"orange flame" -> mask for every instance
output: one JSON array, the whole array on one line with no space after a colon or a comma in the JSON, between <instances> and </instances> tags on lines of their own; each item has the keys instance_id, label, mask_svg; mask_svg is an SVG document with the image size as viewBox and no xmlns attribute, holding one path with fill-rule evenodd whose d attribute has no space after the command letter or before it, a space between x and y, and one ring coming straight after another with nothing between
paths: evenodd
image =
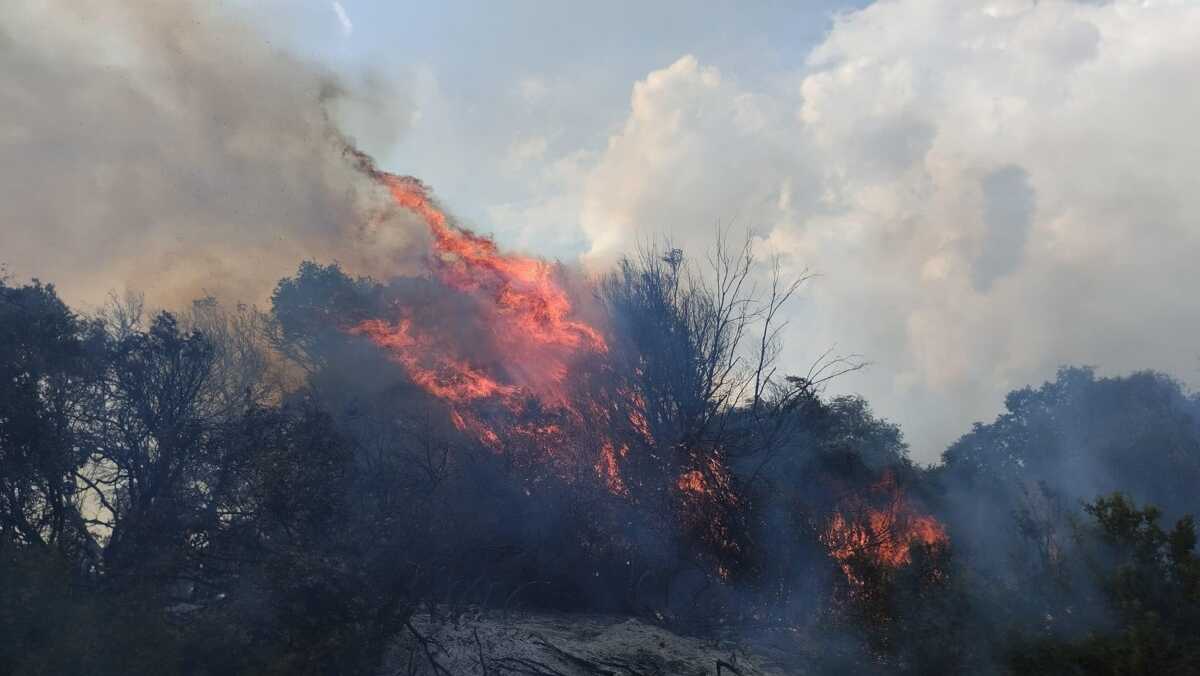
<instances>
[{"instance_id":1,"label":"orange flame","mask_svg":"<svg viewBox=\"0 0 1200 676\"><path fill-rule=\"evenodd\" d=\"M609 354L609 347L600 330L578 317L558 266L536 258L502 253L491 239L461 229L438 207L421 181L377 171L365 156L359 156L363 169L387 188L396 204L422 217L432 236L431 272L440 284L471 299L471 308L495 350L482 351L501 355L498 361L479 363L477 346L460 346L452 336L436 335L406 307L396 307L393 318L365 320L346 330L369 339L402 367L414 384L446 405L454 426L499 453L514 447L532 447L570 479L579 467L592 469L599 484L612 494L637 500L631 489L645 487L629 484L620 470L633 444L655 445L646 399L633 382L608 389L606 381L590 393L588 371L576 369L584 356ZM724 561L741 550L725 514L740 503L730 473L717 455L695 454L690 468L676 476L675 486L683 525L714 549ZM732 574L729 566L714 561L717 573L724 580ZM584 459L568 455L588 452L596 454L581 464L570 464Z\"/></svg>"},{"instance_id":2,"label":"orange flame","mask_svg":"<svg viewBox=\"0 0 1200 676\"><path fill-rule=\"evenodd\" d=\"M855 556L866 556L878 563L893 569L911 562L912 547L917 544L932 546L945 545L948 541L944 527L932 516L920 513L906 499L891 471L887 471L879 482L870 488L870 494L887 502L881 507L869 504L859 495L843 500L839 511L832 515L822 535L821 539L852 584L860 587L862 583L854 573L851 561Z\"/></svg>"},{"instance_id":3,"label":"orange flame","mask_svg":"<svg viewBox=\"0 0 1200 676\"><path fill-rule=\"evenodd\" d=\"M500 360L482 364L449 336L439 335L415 319L412 309L398 306L392 318L364 320L345 330L372 341L406 372L412 383L447 406L453 426L499 453L514 445L540 449L541 459L556 460L566 447L593 449L595 456L577 467L594 470L598 483L614 495L627 497L642 485L627 483L620 469L633 444L655 445L646 399L635 385L620 386L606 396L582 395L573 370L583 356L608 354L609 347L600 330L578 317L558 266L533 257L501 253L493 240L458 227L435 203L424 185L416 179L377 171L366 156L356 154L363 169L387 188L396 204L422 217L432 236L431 272L440 284L468 298ZM912 508L889 471L869 492L842 500L820 537L854 587L864 583L855 577L853 561L862 554L891 569L911 562L913 546L946 544L946 532L937 520ZM714 569L721 579L729 580L733 570L726 563L737 559L742 549L729 517L741 504L732 476L717 452L696 452L674 482L682 524L715 551ZM626 426L632 434L624 439L614 430ZM497 412L510 417L498 423ZM532 408L538 415L522 415Z\"/></svg>"},{"instance_id":4,"label":"orange flame","mask_svg":"<svg viewBox=\"0 0 1200 676\"><path fill-rule=\"evenodd\" d=\"M478 292L492 301L498 315L508 320L514 330L499 336L513 341L532 341L537 344L606 351L608 346L598 330L583 322L570 319L572 305L565 290L555 280L555 266L536 258L501 254L492 240L448 225L446 215L433 205L423 185L415 179L384 174L383 179L397 203L415 212L425 220L433 233L438 275L442 282L461 291Z\"/></svg>"},{"instance_id":5,"label":"orange flame","mask_svg":"<svg viewBox=\"0 0 1200 676\"><path fill-rule=\"evenodd\" d=\"M600 458L595 468L598 474L608 489L615 495L628 495L628 490L620 473L617 456L625 457L628 453L628 446L622 445L619 451L615 450L611 441L606 440L602 445Z\"/></svg>"},{"instance_id":6,"label":"orange flame","mask_svg":"<svg viewBox=\"0 0 1200 676\"><path fill-rule=\"evenodd\" d=\"M404 366L412 379L432 395L446 401L458 403L493 396L510 396L516 393L517 388L499 383L479 370L449 357L446 353L433 349L425 337L414 337L411 332L412 322L405 318L394 324L381 320L374 319L364 321L349 330L353 334L367 336L377 345L389 352L397 362Z\"/></svg>"},{"instance_id":7,"label":"orange flame","mask_svg":"<svg viewBox=\"0 0 1200 676\"><path fill-rule=\"evenodd\" d=\"M433 238L431 270L441 284L468 297L503 363L478 364L465 354L457 354L454 342L424 331L405 308L397 308L394 320L369 319L347 329L351 334L364 336L385 351L407 373L413 383L449 406L452 424L498 452L509 442L528 443L552 456L563 440L564 430L560 424L511 422L497 428L492 414L485 415L479 405L487 404L489 411L501 410L518 417L532 399L553 419L582 426L582 417L566 391L572 365L582 355L607 353L609 347L599 330L576 317L570 296L561 283L560 267L539 259L502 253L492 240L457 227L434 202L421 181L376 170L362 157L365 169L388 189L395 203L423 218ZM622 488L612 443L607 441L598 464L610 489L618 493Z\"/></svg>"}]
</instances>

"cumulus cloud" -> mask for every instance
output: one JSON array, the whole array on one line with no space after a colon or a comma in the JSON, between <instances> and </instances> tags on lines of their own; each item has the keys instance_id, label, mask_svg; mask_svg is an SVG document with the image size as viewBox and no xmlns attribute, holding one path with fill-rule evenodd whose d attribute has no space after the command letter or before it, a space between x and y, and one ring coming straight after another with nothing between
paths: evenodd
<instances>
[{"instance_id":1,"label":"cumulus cloud","mask_svg":"<svg viewBox=\"0 0 1200 676\"><path fill-rule=\"evenodd\" d=\"M337 259L364 273L396 270L422 230L388 210L386 198L361 180L343 154L345 140L334 119L349 118L379 146L394 141L396 120L405 120L408 103L395 82L365 77L354 83L280 52L244 24L209 10L206 3L145 3L123 0L78 3L57 0L8 6L0 33L0 216L0 258L15 278L37 276L56 283L70 302L100 303L108 292L127 286L145 291L152 303L170 306L209 291L236 300L259 301L303 258Z\"/></svg>"},{"instance_id":2,"label":"cumulus cloud","mask_svg":"<svg viewBox=\"0 0 1200 676\"><path fill-rule=\"evenodd\" d=\"M1179 2L1079 2L887 0L839 17L800 73L751 87L688 55L634 85L628 117L576 184L578 212L559 216L577 221L590 244L586 259L601 265L652 233L667 233L688 246L704 246L717 222L750 225L763 247L785 253L794 267L811 266L823 274L795 310L791 359L795 368L830 343L865 354L875 365L840 385L866 394L882 413L903 423L919 459L931 460L973 420L994 416L1006 390L1047 377L1063 362L1096 364L1116 372L1150 366L1193 381L1200 351L1200 306L1193 295L1200 284L1200 174L1194 168L1199 151L1200 90L1190 86L1200 55L1200 5Z\"/></svg>"},{"instance_id":3,"label":"cumulus cloud","mask_svg":"<svg viewBox=\"0 0 1200 676\"><path fill-rule=\"evenodd\" d=\"M509 241L533 250L586 250L585 261L599 267L652 236L667 235L691 250L703 249L717 226L750 227L761 250L783 253L792 270L810 267L822 274L793 309L788 364L798 371L830 344L865 354L875 365L839 384L868 396L880 412L903 423L918 458L931 461L970 421L994 416L1006 390L1047 377L1063 362L1097 364L1114 372L1151 366L1194 381L1198 362L1200 259L1199 89L1189 87L1200 59L1200 6L1176 1L885 0L839 17L801 69L747 81L687 55L636 82L627 110L603 145L568 142L558 129L539 129L531 112L559 101L589 100L566 83L527 77L510 94L524 106L518 134L496 135L497 173L526 176L532 193L508 204L491 201L483 210ZM418 119L402 89L384 80L350 82L278 52L248 28L195 2L157 5L115 0L83 5L56 0L13 6L0 33L0 257L14 277L39 276L57 282L71 301L95 301L126 284L148 291L155 303L178 302L207 290L257 301L303 257L340 260L357 271L385 276L401 271L422 231L391 212L346 163L335 120L347 120L377 148L393 142L397 121ZM447 177L462 172L454 157L478 154L483 139L471 137L457 155L435 143L425 162L444 162ZM433 99L425 120L454 119ZM434 140L449 143L463 136L450 127Z\"/></svg>"},{"instance_id":4,"label":"cumulus cloud","mask_svg":"<svg viewBox=\"0 0 1200 676\"><path fill-rule=\"evenodd\" d=\"M587 257L592 264L602 266L629 249L641 233L658 230L684 246L706 240L719 225L779 223L797 205L812 202L814 179L803 160L803 140L796 135L786 100L745 90L725 79L715 67L702 65L690 55L634 84L630 115L620 131L609 139L608 146L582 185L583 201L579 221L591 244Z\"/></svg>"}]
</instances>

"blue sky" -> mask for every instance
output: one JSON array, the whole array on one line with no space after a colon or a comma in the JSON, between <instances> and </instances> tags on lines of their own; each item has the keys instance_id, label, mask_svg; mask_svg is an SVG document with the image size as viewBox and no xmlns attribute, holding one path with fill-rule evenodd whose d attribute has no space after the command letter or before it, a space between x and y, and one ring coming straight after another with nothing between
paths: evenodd
<instances>
[{"instance_id":1,"label":"blue sky","mask_svg":"<svg viewBox=\"0 0 1200 676\"><path fill-rule=\"evenodd\" d=\"M0 26L0 159L0 222L37 222L37 229L0 229L0 251L11 275L54 279L70 303L88 303L123 283L175 301L201 291L244 291L257 301L304 256L335 260L376 277L402 271L416 248L404 233L363 219L356 187L315 96L334 71L348 94L331 104L339 125L391 170L421 177L461 220L512 248L600 270L641 243L668 237L700 259L718 225L750 231L757 255L778 257L787 272L818 272L791 307L783 369L801 373L826 349L865 355L872 367L834 382L829 393L862 393L878 413L901 424L918 461L930 462L974 421L994 418L1009 390L1050 379L1063 364L1096 365L1104 374L1151 368L1200 384L1200 265L1199 88L1193 86L1200 57L1200 3L1195 0L889 0L858 4L814 2L400 2L329 0L224 0L210 17L212 3L46 0L13 5Z\"/></svg>"},{"instance_id":2,"label":"blue sky","mask_svg":"<svg viewBox=\"0 0 1200 676\"><path fill-rule=\"evenodd\" d=\"M1193 129L1200 97L1180 85L1200 60L1200 4L1186 0L979 0L884 0L880 2L715 2L543 2L408 3L340 0L349 28L329 1L254 3L258 23L290 48L353 78L370 69L393 83L409 119L396 120L394 137L362 127L359 140L391 169L423 177L461 219L512 247L599 267L643 241L666 236L698 253L708 245L715 224L750 228L762 255L780 255L794 273L806 268L820 275L793 306L785 366L799 372L827 348L863 354L874 365L835 384L832 391L864 393L880 413L901 423L919 460L930 461L972 422L998 414L1006 391L1049 378L1062 363L1093 364L1108 373L1155 367L1195 384L1200 355L1200 311L1187 289L1200 278L1188 257L1200 251L1200 227L1186 213L1200 191L1192 166L1200 152Z\"/></svg>"},{"instance_id":3,"label":"blue sky","mask_svg":"<svg viewBox=\"0 0 1200 676\"><path fill-rule=\"evenodd\" d=\"M412 88L417 119L396 122L406 129L397 144L375 148L368 137L362 143L392 170L418 175L434 186L462 218L512 244L527 245L517 225L493 222L487 207L532 199L535 166L512 167L512 148L531 136L546 136L547 146L539 160L581 151L600 151L627 114L632 83L690 53L751 84L792 77L812 48L829 29L835 12L853 10L866 2L712 2L698 12L690 2L457 2L417 3L364 0L247 2L242 9L289 49L353 77L370 70ZM538 243L542 255L573 257L585 252L587 240L567 226L560 236Z\"/></svg>"}]
</instances>

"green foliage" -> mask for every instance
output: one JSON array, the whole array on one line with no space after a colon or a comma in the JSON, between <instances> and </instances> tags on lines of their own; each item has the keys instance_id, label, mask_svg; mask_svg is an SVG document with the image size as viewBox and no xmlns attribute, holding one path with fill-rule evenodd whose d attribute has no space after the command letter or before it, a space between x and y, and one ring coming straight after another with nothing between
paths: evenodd
<instances>
[{"instance_id":1,"label":"green foliage","mask_svg":"<svg viewBox=\"0 0 1200 676\"><path fill-rule=\"evenodd\" d=\"M964 573L948 547L916 545L911 550L912 561L894 572L886 597L887 621L883 622L876 641L894 656L898 672L915 674L956 673L977 671L986 658L975 638L980 628L969 599Z\"/></svg>"},{"instance_id":2,"label":"green foliage","mask_svg":"<svg viewBox=\"0 0 1200 676\"><path fill-rule=\"evenodd\" d=\"M172 314L160 313L143 327L138 307L117 307L106 322L83 321L71 313L48 285L0 285L0 673L328 674L368 672L411 611L406 586L408 572L396 567L398 543L384 523L396 513L358 491L363 478L351 442L336 431L334 421L302 396L279 402L220 389L245 382L229 373L214 379L214 367L239 363L227 351L239 349L241 363L264 364L266 359L246 353L263 348L268 336L248 334L244 323L234 345L215 323L220 308L204 307L211 336L187 329Z\"/></svg>"},{"instance_id":3,"label":"green foliage","mask_svg":"<svg viewBox=\"0 0 1200 676\"><path fill-rule=\"evenodd\" d=\"M310 371L320 368L331 345L339 339L338 330L365 317L363 311L375 297L376 284L368 278L353 279L344 273L337 264L325 266L306 260L299 268L295 276L283 279L277 285L272 296L275 335L271 338L275 348Z\"/></svg>"},{"instance_id":4,"label":"green foliage","mask_svg":"<svg viewBox=\"0 0 1200 676\"><path fill-rule=\"evenodd\" d=\"M135 594L115 595L103 593L86 583L61 554L52 551L0 545L0 672L14 676L87 673L103 676L137 673L182 673L182 646L180 631L168 622L162 610L147 605L145 599Z\"/></svg>"},{"instance_id":5,"label":"green foliage","mask_svg":"<svg viewBox=\"0 0 1200 676\"><path fill-rule=\"evenodd\" d=\"M1180 514L1200 509L1195 488L1200 481L1200 400L1185 393L1178 382L1160 373L1140 372L1123 377L1098 378L1090 368L1062 368L1055 379L1036 389L1028 387L1008 393L1004 411L990 424L978 424L943 453L944 475L965 485L981 497L1006 501L1006 505L986 505L1004 516L1017 506L1021 484L1040 481L1070 501L1091 499L1095 495L1121 490L1137 500L1153 500L1169 513Z\"/></svg>"},{"instance_id":6,"label":"green foliage","mask_svg":"<svg viewBox=\"0 0 1200 676\"><path fill-rule=\"evenodd\" d=\"M587 372L595 389L644 391L648 436L635 429L604 430L631 448L620 461L627 494L557 476L553 469L469 444L391 362L345 329L399 298L431 292L420 279L382 285L309 262L277 286L271 315L257 314L235 327L211 298L196 306L190 319L162 313L143 324L133 308L103 321L79 318L40 282L0 290L0 673L369 674L421 603L435 613L476 602L646 613L691 628L705 620L814 630L824 641L821 668L829 672L945 673L986 671L1000 663L1024 673L1191 673L1200 665L1200 566L1191 516L1163 528L1159 509L1135 503L1159 495L1164 513L1176 518L1194 504L1200 469L1200 411L1177 383L1155 373L1099 380L1087 369L1065 369L1054 383L1011 393L1004 415L966 435L946 452L944 467L924 471L910 463L899 427L875 417L862 397L823 398L810 380L799 378L742 406L734 393L759 386L742 370L733 335L713 321L713 299L681 278L681 260L674 254L623 266L601 293L619 323L611 362ZM901 494L870 492L887 471L910 504L934 511L950 529L950 545L911 546L907 563L883 562L868 549L834 561L823 531L852 495L867 509ZM732 499L692 513L674 486L683 471L701 471L712 486L714 458ZM304 372L304 382L288 392L258 382L281 356ZM1133 500L1114 493L1077 510L1078 500L1128 484ZM613 421L629 418L615 395Z\"/></svg>"},{"instance_id":7,"label":"green foliage","mask_svg":"<svg viewBox=\"0 0 1200 676\"><path fill-rule=\"evenodd\" d=\"M1137 674L1183 674L1200 672L1200 636L1195 629L1200 625L1200 560L1195 553L1196 533L1192 516L1183 517L1168 531L1158 524L1162 512L1150 505L1139 509L1124 495L1117 493L1097 499L1083 508L1096 522L1081 533L1088 543L1089 564L1095 580L1107 598L1111 616L1109 626L1077 641L1042 641L1014 648L1012 662L1016 670L1026 673Z\"/></svg>"}]
</instances>

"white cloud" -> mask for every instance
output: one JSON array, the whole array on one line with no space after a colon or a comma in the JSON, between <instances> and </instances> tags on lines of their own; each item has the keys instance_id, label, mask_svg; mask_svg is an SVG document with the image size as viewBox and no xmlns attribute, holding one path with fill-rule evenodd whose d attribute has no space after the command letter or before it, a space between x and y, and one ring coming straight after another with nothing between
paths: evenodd
<instances>
[{"instance_id":1,"label":"white cloud","mask_svg":"<svg viewBox=\"0 0 1200 676\"><path fill-rule=\"evenodd\" d=\"M903 423L920 460L930 460L973 420L994 416L1006 390L1050 376L1060 362L1091 363L1117 371L1151 366L1194 380L1200 344L1200 308L1192 290L1200 287L1200 134L1200 90L1189 86L1200 58L1200 5L1176 2L1068 2L887 0L840 17L801 73L774 86L749 87L688 55L634 85L628 117L576 182L579 225L591 245L587 259L602 263L653 233L668 233L685 245L703 246L717 222L751 225L769 246L824 273L795 311L791 357L795 368L832 342L871 357L875 367L842 384L867 395L881 412Z\"/></svg>"},{"instance_id":2,"label":"white cloud","mask_svg":"<svg viewBox=\"0 0 1200 676\"><path fill-rule=\"evenodd\" d=\"M664 69L652 73L634 86L631 113L620 132L610 138L606 151L583 183L583 201L579 221L592 246L586 257L593 263L603 265L630 248L640 233L655 231L666 234L680 244L701 246L720 224L758 228L789 221L794 215L793 204L810 204L816 196L808 191L814 183L803 163L803 140L797 136L786 104L771 96L748 92L722 77L717 68L701 66L693 56L686 56ZM780 199L785 188L790 199Z\"/></svg>"},{"instance_id":3,"label":"white cloud","mask_svg":"<svg viewBox=\"0 0 1200 676\"><path fill-rule=\"evenodd\" d=\"M353 32L354 26L347 12L341 2L334 0L332 3L332 8L335 13L343 35L349 37Z\"/></svg>"}]
</instances>

